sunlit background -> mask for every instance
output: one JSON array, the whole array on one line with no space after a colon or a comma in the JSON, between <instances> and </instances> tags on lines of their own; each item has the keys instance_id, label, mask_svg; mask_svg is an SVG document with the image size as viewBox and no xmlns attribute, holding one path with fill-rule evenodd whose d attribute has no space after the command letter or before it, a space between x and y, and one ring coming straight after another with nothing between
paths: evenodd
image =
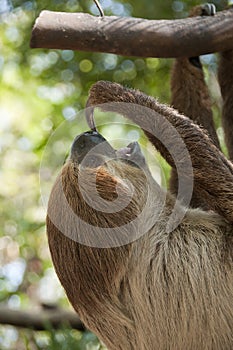
<instances>
[{"instance_id":1,"label":"sunlit background","mask_svg":"<svg viewBox=\"0 0 233 350\"><path fill-rule=\"evenodd\" d=\"M46 202L53 179L65 159L73 137L88 128L84 118L80 117L80 112L85 106L89 87L99 79L118 82L130 87L138 88L148 94L158 97L161 102L169 103L170 94L169 77L172 60L168 59L122 57L111 54L76 52L68 50L32 50L29 46L31 31L35 19L42 9L69 12L87 12L97 16L98 12L93 0L69 0L65 2L61 0L42 0L34 1L12 0L0 0L0 153L1 157L0 172L0 310L2 305L15 309L22 309L39 313L43 304L55 304L61 307L70 308L52 267L45 231ZM96 350L102 348L95 336L88 332L84 333L67 329L55 332L51 329L39 332L0 325L0 349L65 349ZM186 17L191 6L202 3L199 1L99 0L106 15L131 16L155 19L167 19ZM136 127L119 122L116 116L112 116L112 120L120 123L111 128L111 124L101 113L97 122L104 125L99 129L106 138L110 137L125 140L133 140L140 139L142 146L147 147L147 141ZM216 76L216 55L204 56L206 78L211 89L215 122L218 128L218 135L223 136L219 121L219 108L221 104ZM164 178L168 177L168 166L157 156L162 166ZM227 1L214 1L218 9L223 9ZM56 138L51 137L56 130Z\"/></svg>"}]
</instances>

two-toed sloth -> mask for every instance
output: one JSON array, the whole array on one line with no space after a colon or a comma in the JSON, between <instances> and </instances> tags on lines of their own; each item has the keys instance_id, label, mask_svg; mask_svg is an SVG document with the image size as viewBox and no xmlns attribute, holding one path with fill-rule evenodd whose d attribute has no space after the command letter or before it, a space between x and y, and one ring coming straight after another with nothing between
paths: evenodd
<instances>
[{"instance_id":1,"label":"two-toed sloth","mask_svg":"<svg viewBox=\"0 0 233 350\"><path fill-rule=\"evenodd\" d=\"M177 59L172 72L172 104L176 109L167 106L139 91L128 89L118 84L104 81L98 82L91 87L88 106L101 105L102 110L117 111L141 127L150 141L172 167L170 190L166 192L153 180L137 142L131 144L125 149L116 152L105 139L94 130L78 136L72 145L70 158L63 167L52 190L48 206L47 229L50 249L55 269L71 303L86 326L100 338L109 350L233 350L233 164L221 153L212 117L210 100L204 78L201 64L198 57ZM233 50L221 54L219 65L219 81L223 99L223 125L230 158L233 159ZM190 205L184 201L176 203L176 210L184 216L170 231L167 226L175 206L176 196L179 192L178 177L183 177L185 181L193 176L193 194ZM184 145L190 155L192 167L188 166L181 150Z\"/></svg>"}]
</instances>

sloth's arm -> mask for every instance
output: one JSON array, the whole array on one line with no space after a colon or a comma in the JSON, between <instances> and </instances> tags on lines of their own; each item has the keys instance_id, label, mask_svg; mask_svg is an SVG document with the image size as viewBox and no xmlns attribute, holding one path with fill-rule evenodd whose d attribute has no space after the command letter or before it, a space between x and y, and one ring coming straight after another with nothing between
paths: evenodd
<instances>
[{"instance_id":1,"label":"sloth's arm","mask_svg":"<svg viewBox=\"0 0 233 350\"><path fill-rule=\"evenodd\" d=\"M171 153L175 152L176 158L176 163L182 171L182 176L187 177L191 176L192 169L196 188L208 206L231 222L233 222L233 166L224 156L213 143L205 131L196 125L188 118L180 114L174 109L160 103L153 98L146 95L139 91L125 88L119 84L104 81L100 81L93 85L90 91L88 102L88 106L93 106L101 104L100 109L107 111L113 111L121 114L133 121L141 127L151 142L171 166L175 166ZM193 169L187 168L187 159L185 159L182 148L184 143L191 158Z\"/></svg>"},{"instance_id":2,"label":"sloth's arm","mask_svg":"<svg viewBox=\"0 0 233 350\"><path fill-rule=\"evenodd\" d=\"M205 129L208 133L215 145L220 149L219 141L215 129L211 107L211 101L206 83L205 82L202 65L198 56L189 58L185 57L177 58L174 62L171 74L171 105L181 113L182 113L191 119L197 124ZM207 3L193 8L190 13L190 17L199 16L213 16L215 13L215 5ZM193 194L191 204L192 207L200 207L204 209L209 209L207 203L205 203L194 183ZM170 191L176 195L178 192L178 180L177 171L174 167L171 172L170 183Z\"/></svg>"},{"instance_id":3,"label":"sloth's arm","mask_svg":"<svg viewBox=\"0 0 233 350\"><path fill-rule=\"evenodd\" d=\"M181 113L182 113L191 119L197 124L205 128L215 145L220 149L218 138L215 129L211 107L211 102L208 90L204 78L203 69L198 57L193 58L178 58L174 63L172 71L171 84L171 90L172 94L171 105Z\"/></svg>"},{"instance_id":4,"label":"sloth's arm","mask_svg":"<svg viewBox=\"0 0 233 350\"><path fill-rule=\"evenodd\" d=\"M218 138L215 130L211 107L211 103L207 87L204 78L202 67L198 56L191 59L187 58L179 58L175 60L172 71L171 84L172 99L171 102L172 106L191 119L197 124L205 129L211 138L216 147L220 148ZM208 205L200 192L198 186L194 182L193 194L191 202L191 207L200 207L204 209L209 209L209 205ZM170 191L176 195L178 192L178 177L176 168L172 168L170 180Z\"/></svg>"},{"instance_id":5,"label":"sloth's arm","mask_svg":"<svg viewBox=\"0 0 233 350\"><path fill-rule=\"evenodd\" d=\"M218 75L221 92L223 100L222 119L222 125L224 130L226 146L227 146L230 160L233 160L233 49L225 52L221 53L220 57Z\"/></svg>"},{"instance_id":6,"label":"sloth's arm","mask_svg":"<svg viewBox=\"0 0 233 350\"><path fill-rule=\"evenodd\" d=\"M191 119L197 124L205 128L215 145L220 149L219 141L215 129L211 107L211 101L205 80L202 65L198 55L197 57L185 58L187 57L177 58L174 62L171 77L171 105L179 111ZM208 16L212 16L216 13L216 9L214 5L210 3L195 6L190 12L189 17L201 16L203 17Z\"/></svg>"}]
</instances>

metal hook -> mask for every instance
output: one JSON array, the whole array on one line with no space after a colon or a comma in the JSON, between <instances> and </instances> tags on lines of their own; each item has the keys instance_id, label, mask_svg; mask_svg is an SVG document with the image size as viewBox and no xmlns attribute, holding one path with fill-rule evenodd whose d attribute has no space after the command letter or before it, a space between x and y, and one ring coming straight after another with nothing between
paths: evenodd
<instances>
[{"instance_id":1,"label":"metal hook","mask_svg":"<svg viewBox=\"0 0 233 350\"><path fill-rule=\"evenodd\" d=\"M100 13L100 16L103 17L104 17L104 12L98 0L94 0L95 3Z\"/></svg>"},{"instance_id":2,"label":"metal hook","mask_svg":"<svg viewBox=\"0 0 233 350\"><path fill-rule=\"evenodd\" d=\"M89 107L88 104L88 100L87 102L85 112L86 120L88 125L92 131L96 131L97 133L97 129L95 124L94 115L94 107Z\"/></svg>"}]
</instances>

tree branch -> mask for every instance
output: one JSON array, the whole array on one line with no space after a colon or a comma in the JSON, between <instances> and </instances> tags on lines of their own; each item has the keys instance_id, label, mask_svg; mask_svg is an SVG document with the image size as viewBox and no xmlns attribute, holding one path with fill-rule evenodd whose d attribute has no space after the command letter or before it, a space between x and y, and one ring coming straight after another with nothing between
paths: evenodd
<instances>
[{"instance_id":1,"label":"tree branch","mask_svg":"<svg viewBox=\"0 0 233 350\"><path fill-rule=\"evenodd\" d=\"M57 329L67 324L71 327L78 330L83 331L86 329L78 317L74 312L64 311L66 310L57 309L46 311L41 310L40 312L36 313L18 310L13 310L6 307L0 307L0 324L12 325L13 326L32 329L37 330L44 330L48 329L48 326Z\"/></svg>"},{"instance_id":2,"label":"tree branch","mask_svg":"<svg viewBox=\"0 0 233 350\"><path fill-rule=\"evenodd\" d=\"M149 20L137 18L108 16L102 17L96 17L83 13L63 13L46 11L42 11L36 21L32 31L31 44L31 48L67 49L96 52L105 52L128 56L153 57L176 57L183 56L190 57L220 51L224 51L233 47L233 8L230 9L220 12L213 16L187 18L179 20Z\"/></svg>"}]
</instances>

